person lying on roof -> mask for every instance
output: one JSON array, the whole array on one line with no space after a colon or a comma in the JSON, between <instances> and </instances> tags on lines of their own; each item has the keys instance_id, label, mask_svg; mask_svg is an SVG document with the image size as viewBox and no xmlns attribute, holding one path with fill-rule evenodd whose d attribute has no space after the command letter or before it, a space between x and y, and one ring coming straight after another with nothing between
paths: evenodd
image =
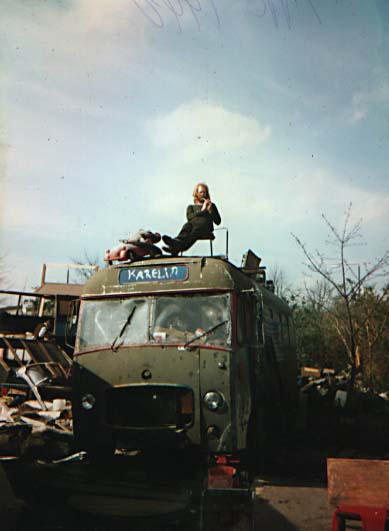
<instances>
[{"instance_id":1,"label":"person lying on roof","mask_svg":"<svg viewBox=\"0 0 389 531\"><path fill-rule=\"evenodd\" d=\"M162 253L159 247L154 245L160 241L161 237L159 233L150 231L149 230L139 229L136 233L132 234L126 239L120 240L121 244L111 249L107 249L105 255L105 261L112 262L113 260L124 261L130 260L135 261L147 256L155 258L162 256Z\"/></svg>"}]
</instances>

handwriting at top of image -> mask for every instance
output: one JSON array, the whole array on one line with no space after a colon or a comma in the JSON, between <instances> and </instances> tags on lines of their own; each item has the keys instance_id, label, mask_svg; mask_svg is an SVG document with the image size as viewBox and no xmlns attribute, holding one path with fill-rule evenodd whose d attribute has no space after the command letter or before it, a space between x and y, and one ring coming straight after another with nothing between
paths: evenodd
<instances>
[{"instance_id":1,"label":"handwriting at top of image","mask_svg":"<svg viewBox=\"0 0 389 531\"><path fill-rule=\"evenodd\" d=\"M246 4L248 13L259 18L270 17L275 27L279 27L283 22L290 30L292 27L292 16L297 8L303 7L304 2L312 12L317 22L321 25L321 19L318 11L314 4L314 0L305 0L299 3L298 0L246 0Z\"/></svg>"},{"instance_id":2,"label":"handwriting at top of image","mask_svg":"<svg viewBox=\"0 0 389 531\"><path fill-rule=\"evenodd\" d=\"M142 14L156 27L160 29L164 28L170 17L174 17L177 27L178 32L182 33L182 21L184 16L188 14L193 17L198 29L201 30L201 19L205 17L212 17L216 29L221 28L221 14L223 3L219 0L132 0L135 5ZM276 28L286 24L287 29L292 29L294 18L298 9L302 9L306 7L311 11L314 21L318 24L322 24L317 0L246 0L242 4L244 11L249 15L257 18L270 20ZM341 0L331 0L337 5Z\"/></svg>"},{"instance_id":3,"label":"handwriting at top of image","mask_svg":"<svg viewBox=\"0 0 389 531\"><path fill-rule=\"evenodd\" d=\"M133 0L134 4L153 25L161 29L165 27L165 17L172 16L176 19L178 31L182 33L182 26L181 21L183 16L188 13L193 17L199 30L200 28L200 17L204 11L207 16L211 10L216 26L220 28L220 21L218 11L213 0L138 0Z\"/></svg>"}]
</instances>

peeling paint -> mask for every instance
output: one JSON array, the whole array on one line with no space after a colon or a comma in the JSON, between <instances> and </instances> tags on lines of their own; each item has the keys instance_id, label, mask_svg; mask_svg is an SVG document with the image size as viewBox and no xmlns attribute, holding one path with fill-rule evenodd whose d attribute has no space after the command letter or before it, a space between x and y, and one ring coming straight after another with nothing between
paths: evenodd
<instances>
[{"instance_id":1,"label":"peeling paint","mask_svg":"<svg viewBox=\"0 0 389 531\"><path fill-rule=\"evenodd\" d=\"M226 450L231 444L230 438L231 432L231 424L229 423L224 430L220 438L220 440L218 445L217 450L218 451Z\"/></svg>"},{"instance_id":2,"label":"peeling paint","mask_svg":"<svg viewBox=\"0 0 389 531\"><path fill-rule=\"evenodd\" d=\"M223 269L223 273L225 277L227 277L230 282L233 282L233 279L230 273L227 269Z\"/></svg>"}]
</instances>

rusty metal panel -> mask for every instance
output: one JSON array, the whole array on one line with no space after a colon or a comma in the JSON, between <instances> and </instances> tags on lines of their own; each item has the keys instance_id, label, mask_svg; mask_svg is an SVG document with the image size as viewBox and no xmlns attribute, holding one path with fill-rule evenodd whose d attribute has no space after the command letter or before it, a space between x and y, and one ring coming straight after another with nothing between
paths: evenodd
<instances>
[{"instance_id":1,"label":"rusty metal panel","mask_svg":"<svg viewBox=\"0 0 389 531\"><path fill-rule=\"evenodd\" d=\"M389 507L389 460L351 459L336 459L332 458L327 460L328 488L329 503L336 505L357 505L375 507Z\"/></svg>"}]
</instances>

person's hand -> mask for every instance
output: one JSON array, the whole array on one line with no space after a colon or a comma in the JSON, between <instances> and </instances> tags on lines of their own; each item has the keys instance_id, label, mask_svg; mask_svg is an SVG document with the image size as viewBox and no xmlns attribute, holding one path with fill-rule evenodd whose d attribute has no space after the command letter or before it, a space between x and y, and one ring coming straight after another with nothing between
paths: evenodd
<instances>
[{"instance_id":1,"label":"person's hand","mask_svg":"<svg viewBox=\"0 0 389 531\"><path fill-rule=\"evenodd\" d=\"M208 210L206 211L210 212L212 205L211 201L209 199L205 199L202 206L202 211Z\"/></svg>"}]
</instances>

